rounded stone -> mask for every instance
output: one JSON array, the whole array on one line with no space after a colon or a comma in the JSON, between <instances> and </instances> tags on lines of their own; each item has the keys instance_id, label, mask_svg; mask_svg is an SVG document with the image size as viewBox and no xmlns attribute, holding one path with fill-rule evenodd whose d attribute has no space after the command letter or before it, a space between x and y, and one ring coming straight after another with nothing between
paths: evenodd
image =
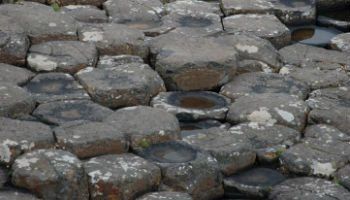
<instances>
[{"instance_id":1,"label":"rounded stone","mask_svg":"<svg viewBox=\"0 0 350 200\"><path fill-rule=\"evenodd\" d=\"M338 183L342 185L349 190L350 188L350 165L346 165L346 166L337 171L334 176L335 176L335 180L339 182Z\"/></svg>"},{"instance_id":2,"label":"rounded stone","mask_svg":"<svg viewBox=\"0 0 350 200\"><path fill-rule=\"evenodd\" d=\"M200 92L163 92L158 95L152 99L151 104L154 107L163 109L170 113L174 114L180 121L195 121L207 119L216 119L221 120L225 118L230 102L227 98L216 93L207 91L202 91Z\"/></svg>"},{"instance_id":3,"label":"rounded stone","mask_svg":"<svg viewBox=\"0 0 350 200\"><path fill-rule=\"evenodd\" d=\"M181 134L181 135L183 138L188 136L197 134L201 132L204 129L215 128L213 127L221 128L227 130L230 126L230 124L228 123L221 123L220 121L216 120L200 120L202 121L194 122L180 122Z\"/></svg>"},{"instance_id":4,"label":"rounded stone","mask_svg":"<svg viewBox=\"0 0 350 200\"><path fill-rule=\"evenodd\" d=\"M350 53L350 33L344 33L336 36L331 39L331 44L330 44L333 49L339 50L343 52L346 52Z\"/></svg>"},{"instance_id":5,"label":"rounded stone","mask_svg":"<svg viewBox=\"0 0 350 200\"><path fill-rule=\"evenodd\" d=\"M186 193L176 192L152 192L154 193L149 193L142 196L136 199L137 200L160 200L158 199L167 200L192 200L191 196L190 195Z\"/></svg>"},{"instance_id":6,"label":"rounded stone","mask_svg":"<svg viewBox=\"0 0 350 200\"><path fill-rule=\"evenodd\" d=\"M5 190L2 190L0 193L0 200L9 200L7 199L16 200L38 200L40 199L36 197L32 194L15 189L9 189Z\"/></svg>"},{"instance_id":7,"label":"rounded stone","mask_svg":"<svg viewBox=\"0 0 350 200\"><path fill-rule=\"evenodd\" d=\"M292 27L290 28L292 36L292 41L297 42L303 44L316 46L325 47L329 45L332 38L339 34L343 33L342 32L334 28L329 27L309 26L302 26L300 27Z\"/></svg>"},{"instance_id":8,"label":"rounded stone","mask_svg":"<svg viewBox=\"0 0 350 200\"><path fill-rule=\"evenodd\" d=\"M64 14L72 16L75 19L80 22L87 23L103 23L108 21L108 19L104 10L100 10L98 7L90 5L69 5L67 6L61 7L60 12Z\"/></svg>"},{"instance_id":9,"label":"rounded stone","mask_svg":"<svg viewBox=\"0 0 350 200\"><path fill-rule=\"evenodd\" d=\"M0 31L0 61L1 63L5 63L13 65L24 66L25 64L27 51L30 45L30 43L28 38L25 34L21 33L16 33L10 32Z\"/></svg>"},{"instance_id":10,"label":"rounded stone","mask_svg":"<svg viewBox=\"0 0 350 200\"><path fill-rule=\"evenodd\" d=\"M29 81L34 75L35 74L26 69L2 63L0 63L0 82L7 82L12 83L18 85L22 85Z\"/></svg>"},{"instance_id":11,"label":"rounded stone","mask_svg":"<svg viewBox=\"0 0 350 200\"><path fill-rule=\"evenodd\" d=\"M98 63L96 67L102 69L110 68L114 68L120 66L120 65L124 65L132 63L144 63L144 62L141 57L132 55L124 55L110 56L106 55L100 57Z\"/></svg>"}]
</instances>

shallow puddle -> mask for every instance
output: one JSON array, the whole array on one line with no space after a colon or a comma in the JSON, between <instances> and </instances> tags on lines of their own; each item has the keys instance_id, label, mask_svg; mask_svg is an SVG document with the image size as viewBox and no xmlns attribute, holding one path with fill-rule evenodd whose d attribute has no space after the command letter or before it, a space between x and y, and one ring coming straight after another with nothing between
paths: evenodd
<instances>
[{"instance_id":1,"label":"shallow puddle","mask_svg":"<svg viewBox=\"0 0 350 200\"><path fill-rule=\"evenodd\" d=\"M214 107L216 105L215 102L210 100L203 97L189 96L185 97L183 97L180 101L180 105L178 106L185 108L202 109L206 109Z\"/></svg>"},{"instance_id":2,"label":"shallow puddle","mask_svg":"<svg viewBox=\"0 0 350 200\"><path fill-rule=\"evenodd\" d=\"M342 33L342 32L334 28L328 27L308 26L304 26L306 27L294 27L290 28L292 32L292 41L297 42L304 44L323 47L328 45L331 39L337 35Z\"/></svg>"}]
</instances>

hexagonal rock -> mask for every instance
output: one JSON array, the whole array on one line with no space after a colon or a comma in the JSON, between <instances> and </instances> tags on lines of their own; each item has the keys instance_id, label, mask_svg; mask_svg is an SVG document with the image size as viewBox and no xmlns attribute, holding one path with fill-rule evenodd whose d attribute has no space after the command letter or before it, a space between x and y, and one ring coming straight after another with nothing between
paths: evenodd
<instances>
[{"instance_id":1,"label":"hexagonal rock","mask_svg":"<svg viewBox=\"0 0 350 200\"><path fill-rule=\"evenodd\" d=\"M306 63L307 62L325 62L331 64L333 63L345 65L350 65L350 58L348 54L344 52L341 52L333 50L328 50L323 48L300 44L295 44L283 48L279 50L280 53L285 63L292 64L299 66Z\"/></svg>"},{"instance_id":2,"label":"hexagonal rock","mask_svg":"<svg viewBox=\"0 0 350 200\"><path fill-rule=\"evenodd\" d=\"M5 63L22 66L25 65L26 54L30 44L29 45L29 40L25 34L20 33L16 33L6 32L0 31L0 61L1 63Z\"/></svg>"},{"instance_id":3,"label":"hexagonal rock","mask_svg":"<svg viewBox=\"0 0 350 200\"><path fill-rule=\"evenodd\" d=\"M57 71L69 73L73 74L82 69L89 66L95 66L97 59L97 50L93 44L85 43L77 41L52 41L31 46L28 56L27 61L30 68L36 71Z\"/></svg>"},{"instance_id":4,"label":"hexagonal rock","mask_svg":"<svg viewBox=\"0 0 350 200\"><path fill-rule=\"evenodd\" d=\"M347 52L350 53L350 33L342 33L344 34L340 34L333 38L331 40L330 46L334 49L339 50L343 52Z\"/></svg>"},{"instance_id":5,"label":"hexagonal rock","mask_svg":"<svg viewBox=\"0 0 350 200\"><path fill-rule=\"evenodd\" d=\"M31 113L32 111L35 107L35 102L33 98L30 93L26 90L20 87L15 85L12 83L4 82L0 82L0 116L14 118Z\"/></svg>"},{"instance_id":6,"label":"hexagonal rock","mask_svg":"<svg viewBox=\"0 0 350 200\"><path fill-rule=\"evenodd\" d=\"M196 121L206 119L216 119L221 120L225 118L228 107L231 101L225 97L213 92L205 91L201 91L199 92L163 92L158 95L152 99L151 104L154 107L163 109L170 113L174 114L180 121Z\"/></svg>"},{"instance_id":7,"label":"hexagonal rock","mask_svg":"<svg viewBox=\"0 0 350 200\"><path fill-rule=\"evenodd\" d=\"M267 197L272 187L280 183L285 180L285 177L280 173L278 171L266 168L252 168L241 173L228 177L224 179L225 194L231 192L239 193L247 197L256 198L262 198Z\"/></svg>"},{"instance_id":8,"label":"hexagonal rock","mask_svg":"<svg viewBox=\"0 0 350 200\"><path fill-rule=\"evenodd\" d=\"M18 85L22 85L29 81L35 74L30 71L23 68L17 67L15 66L2 63L0 63L0 82L7 82L12 83Z\"/></svg>"},{"instance_id":9,"label":"hexagonal rock","mask_svg":"<svg viewBox=\"0 0 350 200\"><path fill-rule=\"evenodd\" d=\"M116 67L103 69L95 68L88 68L77 73L76 76L79 81L87 91L95 102L111 108L118 108L127 106L148 105L152 97L166 90L163 81L157 73L146 64L136 63L129 63L131 64L120 65Z\"/></svg>"},{"instance_id":10,"label":"hexagonal rock","mask_svg":"<svg viewBox=\"0 0 350 200\"><path fill-rule=\"evenodd\" d=\"M203 151L209 152L217 161L220 167L221 172L226 176L231 175L243 169L253 165L256 159L256 155L250 143L246 141L244 137L232 137L231 133L219 128L210 128L210 129L199 130L197 134L184 137L183 141Z\"/></svg>"},{"instance_id":11,"label":"hexagonal rock","mask_svg":"<svg viewBox=\"0 0 350 200\"><path fill-rule=\"evenodd\" d=\"M350 165L346 165L346 166L337 171L334 176L335 176L335 178L338 182L339 183L345 187L349 190L350 188Z\"/></svg>"},{"instance_id":12,"label":"hexagonal rock","mask_svg":"<svg viewBox=\"0 0 350 200\"><path fill-rule=\"evenodd\" d=\"M249 123L245 123L239 124L230 128L229 131L234 137L239 137L243 141L251 145L257 155L257 159L262 163L271 163L277 160L281 154L285 151L291 146L298 142L301 135L298 131L284 126L278 125L277 124L272 126L269 125L259 124L255 122L251 122Z\"/></svg>"},{"instance_id":13,"label":"hexagonal rock","mask_svg":"<svg viewBox=\"0 0 350 200\"><path fill-rule=\"evenodd\" d=\"M330 181L322 179L317 178L305 177L300 178L296 178L288 179L280 184L272 188L272 190L270 194L269 199L274 200L288 200L301 199L310 200L315 199L330 200L334 199L341 200L347 200L350 194L347 190L340 186Z\"/></svg>"},{"instance_id":14,"label":"hexagonal rock","mask_svg":"<svg viewBox=\"0 0 350 200\"><path fill-rule=\"evenodd\" d=\"M255 122L263 124L267 124L271 125L276 124L284 125L291 128L301 131L305 126L308 108L305 102L299 99L295 96L290 95L281 93L265 93L263 94L255 94L238 98L230 107L227 116L228 121L235 124L245 122Z\"/></svg>"},{"instance_id":15,"label":"hexagonal rock","mask_svg":"<svg viewBox=\"0 0 350 200\"><path fill-rule=\"evenodd\" d=\"M226 16L230 15L243 14L274 14L285 24L291 25L304 24L310 24L315 22L316 16L316 7L314 1L308 0L291 1L285 0L276 0L278 1L270 0L221 0L221 7L223 11Z\"/></svg>"},{"instance_id":16,"label":"hexagonal rock","mask_svg":"<svg viewBox=\"0 0 350 200\"><path fill-rule=\"evenodd\" d=\"M86 24L81 26L78 30L79 40L86 42L90 42L95 44L101 56L102 55L117 55L124 54L137 55L145 59L148 57L148 49L144 42L145 35L141 31L133 29L121 24L115 24Z\"/></svg>"},{"instance_id":17,"label":"hexagonal rock","mask_svg":"<svg viewBox=\"0 0 350 200\"><path fill-rule=\"evenodd\" d=\"M84 91L82 86L77 83L71 75L63 73L45 73L43 74L39 74L36 76L25 86L27 90L31 92L35 100L39 103L45 103L54 101L65 100L73 100L90 99L89 95Z\"/></svg>"},{"instance_id":18,"label":"hexagonal rock","mask_svg":"<svg viewBox=\"0 0 350 200\"><path fill-rule=\"evenodd\" d=\"M289 44L291 39L291 34L288 28L283 24L273 15L250 14L244 15L245 14L233 15L235 16L225 17L223 20L224 30L231 32L240 32L253 34L259 37L269 40L275 47L280 48L285 46Z\"/></svg>"},{"instance_id":19,"label":"hexagonal rock","mask_svg":"<svg viewBox=\"0 0 350 200\"><path fill-rule=\"evenodd\" d=\"M232 81L224 85L220 90L220 94L224 95L232 99L236 99L240 97L247 96L254 94L275 93L280 93L294 95L298 96L301 99L305 99L309 92L309 87L305 84L290 77L272 73L253 72L251 73L245 73L238 76L234 77Z\"/></svg>"},{"instance_id":20,"label":"hexagonal rock","mask_svg":"<svg viewBox=\"0 0 350 200\"><path fill-rule=\"evenodd\" d=\"M350 155L349 136L335 128L330 126L321 124L308 127L305 132L305 138L301 143L294 146L287 150L280 158L282 165L291 172L298 174L312 175L329 176L333 174L338 169L344 166L350 159Z\"/></svg>"},{"instance_id":21,"label":"hexagonal rock","mask_svg":"<svg viewBox=\"0 0 350 200\"><path fill-rule=\"evenodd\" d=\"M105 11L99 9L95 6L87 5L67 5L69 6L65 6L60 9L61 13L66 14L71 16L75 19L80 22L87 23L103 23L108 21L108 19Z\"/></svg>"},{"instance_id":22,"label":"hexagonal rock","mask_svg":"<svg viewBox=\"0 0 350 200\"><path fill-rule=\"evenodd\" d=\"M124 153L128 151L128 143L124 135L118 130L114 129L114 127L105 123L95 122L77 122L79 123L66 124L61 126L54 129L55 136L57 141L57 146L61 148L71 152L76 155L80 158L85 158L97 156L107 154L115 154Z\"/></svg>"},{"instance_id":23,"label":"hexagonal rock","mask_svg":"<svg viewBox=\"0 0 350 200\"><path fill-rule=\"evenodd\" d=\"M10 32L14 32L18 33L21 32L27 33L33 45L42 42L56 40L77 40L76 31L77 31L76 22L73 18L54 11L51 6L47 6L42 4L31 2L21 2L17 4L4 4L0 6L0 14L12 19L4 23L0 23L0 29L6 28L11 23L15 22L19 26Z\"/></svg>"},{"instance_id":24,"label":"hexagonal rock","mask_svg":"<svg viewBox=\"0 0 350 200\"><path fill-rule=\"evenodd\" d=\"M212 13L220 15L222 15L222 13L220 9L219 4L215 2L209 2L193 0L179 0L166 4L165 5L165 9L167 13L185 13L189 14L194 13Z\"/></svg>"},{"instance_id":25,"label":"hexagonal rock","mask_svg":"<svg viewBox=\"0 0 350 200\"><path fill-rule=\"evenodd\" d=\"M106 55L100 57L98 63L96 67L99 68L103 69L108 68L112 68L131 63L144 63L144 62L141 57L132 55L124 55L110 56Z\"/></svg>"},{"instance_id":26,"label":"hexagonal rock","mask_svg":"<svg viewBox=\"0 0 350 200\"><path fill-rule=\"evenodd\" d=\"M34 149L49 148L53 147L54 142L53 134L50 128L42 123L25 121L16 120L5 118L0 118L0 140L1 144L0 149L0 162L7 164L12 163L16 157L23 153Z\"/></svg>"},{"instance_id":27,"label":"hexagonal rock","mask_svg":"<svg viewBox=\"0 0 350 200\"><path fill-rule=\"evenodd\" d=\"M39 198L38 198L33 195L29 193L14 189L10 189L8 190L2 190L0 193L0 200L9 200L7 199L16 200L39 200Z\"/></svg>"},{"instance_id":28,"label":"hexagonal rock","mask_svg":"<svg viewBox=\"0 0 350 200\"><path fill-rule=\"evenodd\" d=\"M138 149L147 147L154 144L166 141L180 139L180 129L179 124L176 118L172 115L163 110L155 108L143 106L137 106L135 107L131 107L120 109L115 112L106 119L105 121L114 127L129 138L130 142L130 146L134 149Z\"/></svg>"},{"instance_id":29,"label":"hexagonal rock","mask_svg":"<svg viewBox=\"0 0 350 200\"><path fill-rule=\"evenodd\" d=\"M190 195L186 193L176 192L152 192L154 193L149 193L142 196L136 199L137 200L157 200L161 199L166 200L192 200L192 199Z\"/></svg>"},{"instance_id":30,"label":"hexagonal rock","mask_svg":"<svg viewBox=\"0 0 350 200\"><path fill-rule=\"evenodd\" d=\"M112 155L107 155L93 158L85 162L84 166L89 179L89 184L90 198L94 200L97 199L115 199L126 200L133 199L142 194L156 189L161 181L161 173L158 167L142 158L131 154L126 154L116 155L110 154Z\"/></svg>"},{"instance_id":31,"label":"hexagonal rock","mask_svg":"<svg viewBox=\"0 0 350 200\"><path fill-rule=\"evenodd\" d=\"M350 88L349 86L347 87L328 88L317 90L311 93L309 98L307 101L308 106L312 109L309 115L309 123L322 123L331 125L348 134L350 134L350 120L349 116L350 110L350 98L349 94Z\"/></svg>"},{"instance_id":32,"label":"hexagonal rock","mask_svg":"<svg viewBox=\"0 0 350 200\"><path fill-rule=\"evenodd\" d=\"M182 191L191 195L194 200L206 200L219 198L223 195L222 178L220 174L220 170L216 161L213 157L208 154L196 150L189 145L181 142L176 142L172 141L153 145L145 149L141 152L139 152L141 156L148 160L150 160L161 168L162 174L162 181L161 190L174 191Z\"/></svg>"},{"instance_id":33,"label":"hexagonal rock","mask_svg":"<svg viewBox=\"0 0 350 200\"><path fill-rule=\"evenodd\" d=\"M157 37L154 41L152 41L150 46L152 57L152 63L155 67L156 71L161 75L168 89L173 90L183 90L187 91L192 90L207 90L219 87L229 81L234 75L237 65L237 53L234 48L226 44L223 44L214 38L196 38L174 33L171 33Z\"/></svg>"},{"instance_id":34,"label":"hexagonal rock","mask_svg":"<svg viewBox=\"0 0 350 200\"><path fill-rule=\"evenodd\" d=\"M65 101L58 101L46 103L40 105L34 110L33 115L42 121L49 124L58 125L68 122L80 120L93 121L101 121L108 116L114 112L107 108L88 100L67 100Z\"/></svg>"},{"instance_id":35,"label":"hexagonal rock","mask_svg":"<svg viewBox=\"0 0 350 200\"><path fill-rule=\"evenodd\" d=\"M83 163L71 153L60 150L37 150L26 154L25 154L16 159L12 167L13 172L12 175L12 182L15 186L27 189L36 194L38 197L46 199L70 199L85 200L89 199L87 178L84 172Z\"/></svg>"}]
</instances>

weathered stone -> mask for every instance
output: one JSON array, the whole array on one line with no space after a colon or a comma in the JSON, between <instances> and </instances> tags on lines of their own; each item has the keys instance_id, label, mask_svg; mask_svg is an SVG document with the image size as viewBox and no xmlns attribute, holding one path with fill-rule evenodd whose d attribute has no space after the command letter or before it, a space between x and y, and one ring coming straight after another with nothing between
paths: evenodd
<instances>
[{"instance_id":1,"label":"weathered stone","mask_svg":"<svg viewBox=\"0 0 350 200\"><path fill-rule=\"evenodd\" d=\"M338 183L342 185L348 189L349 191L350 187L350 165L346 165L346 166L342 168L335 173L335 178L337 182L338 180Z\"/></svg>"},{"instance_id":2,"label":"weathered stone","mask_svg":"<svg viewBox=\"0 0 350 200\"><path fill-rule=\"evenodd\" d=\"M214 120L200 120L202 121L194 122L180 122L181 134L182 138L200 133L203 129L207 129L216 127L219 128L226 130L228 130L231 125L228 123L221 123L220 121Z\"/></svg>"},{"instance_id":3,"label":"weathered stone","mask_svg":"<svg viewBox=\"0 0 350 200\"><path fill-rule=\"evenodd\" d=\"M52 41L31 46L27 59L29 67L36 71L57 71L69 73L73 74L80 70L89 66L95 66L97 59L97 50L93 44L85 43L77 41Z\"/></svg>"},{"instance_id":4,"label":"weathered stone","mask_svg":"<svg viewBox=\"0 0 350 200\"><path fill-rule=\"evenodd\" d=\"M257 159L262 163L271 163L277 160L282 153L287 149L298 141L301 136L301 134L295 130L284 126L278 125L277 124L272 126L268 125L260 124L253 122L248 123L244 123L234 126L229 129L230 133L235 137L241 138L241 140L251 145L257 155Z\"/></svg>"},{"instance_id":5,"label":"weathered stone","mask_svg":"<svg viewBox=\"0 0 350 200\"><path fill-rule=\"evenodd\" d=\"M256 155L250 143L245 141L245 138L241 137L234 137L231 133L219 128L212 128L199 131L198 134L188 136L183 138L183 141L203 151L206 151L212 155L217 161L220 167L221 172L226 176L231 175L243 169L253 165L255 161Z\"/></svg>"},{"instance_id":6,"label":"weathered stone","mask_svg":"<svg viewBox=\"0 0 350 200\"><path fill-rule=\"evenodd\" d=\"M54 101L65 100L75 100L90 99L89 95L82 89L82 86L77 83L71 75L62 73L45 73L43 74L39 74L36 76L25 86L28 91L30 91L34 99L39 103L45 103Z\"/></svg>"},{"instance_id":7,"label":"weathered stone","mask_svg":"<svg viewBox=\"0 0 350 200\"><path fill-rule=\"evenodd\" d=\"M165 90L165 86L163 81L159 75L152 69L148 65L139 63L129 63L131 64L120 65L116 67L103 69L95 68L88 68L77 73L76 77L90 95L95 102L111 108L118 108L127 106L148 105L152 97Z\"/></svg>"},{"instance_id":8,"label":"weathered stone","mask_svg":"<svg viewBox=\"0 0 350 200\"><path fill-rule=\"evenodd\" d=\"M224 95L232 99L236 99L240 97L247 96L255 94L274 93L280 93L294 95L298 96L301 99L305 99L309 92L309 87L305 84L291 77L272 73L252 72L254 73L245 73L238 76L234 77L232 81L223 86L220 91L220 94Z\"/></svg>"},{"instance_id":9,"label":"weathered stone","mask_svg":"<svg viewBox=\"0 0 350 200\"><path fill-rule=\"evenodd\" d=\"M187 14L200 13L212 13L220 15L222 15L222 13L218 3L216 2L209 2L194 0L179 0L172 2L165 5L165 9L167 13L183 13Z\"/></svg>"},{"instance_id":10,"label":"weathered stone","mask_svg":"<svg viewBox=\"0 0 350 200\"><path fill-rule=\"evenodd\" d=\"M4 187L4 186L9 180L9 176L10 174L8 169L3 166L1 166L0 169L0 187L3 191ZM1 193L0 195L0 200L1 198Z\"/></svg>"},{"instance_id":11,"label":"weathered stone","mask_svg":"<svg viewBox=\"0 0 350 200\"><path fill-rule=\"evenodd\" d=\"M8 199L15 200L39 200L39 198L37 198L33 195L29 193L25 192L15 189L10 189L6 190L2 190L0 193L0 200L10 200Z\"/></svg>"},{"instance_id":12,"label":"weathered stone","mask_svg":"<svg viewBox=\"0 0 350 200\"><path fill-rule=\"evenodd\" d=\"M18 85L22 85L29 81L34 75L32 72L23 68L18 67L2 63L0 63L0 82L7 82L12 83Z\"/></svg>"},{"instance_id":13,"label":"weathered stone","mask_svg":"<svg viewBox=\"0 0 350 200\"><path fill-rule=\"evenodd\" d=\"M317 178L305 177L300 178L296 178L288 179L280 184L272 188L272 190L270 194L269 199L274 200L292 200L296 199L311 200L318 199L327 200L331 200L335 199L340 200L347 200L350 194L347 190L340 186L330 181L322 179Z\"/></svg>"},{"instance_id":14,"label":"weathered stone","mask_svg":"<svg viewBox=\"0 0 350 200\"><path fill-rule=\"evenodd\" d=\"M170 33L168 34L157 37L150 45L152 57L152 63L155 67L156 71L162 76L168 89L173 90L207 90L216 88L229 81L234 75L237 65L237 54L234 47L226 44L223 44L214 38L202 38L192 37L174 33Z\"/></svg>"},{"instance_id":15,"label":"weathered stone","mask_svg":"<svg viewBox=\"0 0 350 200\"><path fill-rule=\"evenodd\" d=\"M176 192L152 192L154 193L149 193L142 196L136 199L137 200L160 200L158 199L167 200L192 200L191 196L186 193Z\"/></svg>"},{"instance_id":16,"label":"weathered stone","mask_svg":"<svg viewBox=\"0 0 350 200\"><path fill-rule=\"evenodd\" d=\"M163 92L158 95L152 99L151 104L154 107L163 109L170 113L174 114L180 121L196 121L206 119L216 119L221 120L225 118L229 106L230 100L225 97L213 92L205 91L199 92Z\"/></svg>"},{"instance_id":17,"label":"weathered stone","mask_svg":"<svg viewBox=\"0 0 350 200\"><path fill-rule=\"evenodd\" d=\"M1 31L1 24L0 27L0 62L9 64L22 66L25 65L26 54L30 44L29 45L29 40L26 35L21 33L17 33L5 32Z\"/></svg>"},{"instance_id":18,"label":"weathered stone","mask_svg":"<svg viewBox=\"0 0 350 200\"><path fill-rule=\"evenodd\" d=\"M103 23L108 21L108 19L105 11L99 9L95 6L87 5L69 5L61 8L60 11L61 13L72 16L74 19L80 22L87 23Z\"/></svg>"},{"instance_id":19,"label":"weathered stone","mask_svg":"<svg viewBox=\"0 0 350 200\"><path fill-rule=\"evenodd\" d=\"M144 42L144 35L141 31L129 28L127 26L120 24L87 24L80 26L78 31L79 39L84 42L90 42L95 44L101 56L102 55L117 55L124 54L137 55L145 59L148 57L148 49Z\"/></svg>"},{"instance_id":20,"label":"weathered stone","mask_svg":"<svg viewBox=\"0 0 350 200\"><path fill-rule=\"evenodd\" d=\"M185 192L191 195L194 200L206 200L220 198L223 194L222 179L218 165L215 159L208 154L196 150L187 144L173 141L174 142L167 142L153 145L143 150L140 154L143 157L153 162L161 168L162 176L162 184L161 186L162 190L179 191Z\"/></svg>"},{"instance_id":21,"label":"weathered stone","mask_svg":"<svg viewBox=\"0 0 350 200\"><path fill-rule=\"evenodd\" d=\"M57 146L61 148L71 152L80 158L85 158L97 156L107 154L115 154L124 153L128 151L128 144L124 135L120 131L116 129L112 126L105 123L97 122L77 122L79 123L65 124L54 129L55 136L57 141Z\"/></svg>"},{"instance_id":22,"label":"weathered stone","mask_svg":"<svg viewBox=\"0 0 350 200\"><path fill-rule=\"evenodd\" d=\"M281 93L266 93L262 94L255 94L238 98L230 107L227 117L228 121L235 124L245 122L255 122L263 124L267 124L271 125L276 124L284 125L291 128L301 131L305 127L306 117L308 110L306 103L295 96Z\"/></svg>"},{"instance_id":23,"label":"weathered stone","mask_svg":"<svg viewBox=\"0 0 350 200\"><path fill-rule=\"evenodd\" d=\"M87 182L87 178L84 172L83 163L71 153L60 150L38 150L28 153L27 153L16 159L12 167L13 172L12 175L12 183L16 186L28 189L34 193L39 197L46 199L70 199L85 200L89 199L88 187Z\"/></svg>"},{"instance_id":24,"label":"weathered stone","mask_svg":"<svg viewBox=\"0 0 350 200\"><path fill-rule=\"evenodd\" d=\"M106 55L100 57L98 63L96 67L99 68L104 69L109 68L113 68L117 67L121 65L124 65L132 63L143 63L143 61L141 57L132 55L124 55L110 56Z\"/></svg>"},{"instance_id":25,"label":"weathered stone","mask_svg":"<svg viewBox=\"0 0 350 200\"><path fill-rule=\"evenodd\" d=\"M139 195L156 189L160 183L161 177L160 169L155 165L139 157L132 154L127 154L115 155L111 154L111 155L96 157L89 160L84 164L89 180L90 197L92 200L99 199L116 199L125 200L134 199Z\"/></svg>"},{"instance_id":26,"label":"weathered stone","mask_svg":"<svg viewBox=\"0 0 350 200\"><path fill-rule=\"evenodd\" d=\"M287 150L280 158L282 165L292 173L307 175L311 175L330 176L338 169L344 166L350 159L350 155L349 136L335 128L330 126L321 124L308 127L305 132L305 139L303 139L302 143L296 145Z\"/></svg>"},{"instance_id":27,"label":"weathered stone","mask_svg":"<svg viewBox=\"0 0 350 200\"><path fill-rule=\"evenodd\" d=\"M291 39L291 35L289 29L283 24L273 15L266 15L248 14L246 15L244 14L234 15L235 16L225 17L223 20L224 30L231 32L240 32L253 34L259 37L269 40L275 47L280 48L285 46L289 44Z\"/></svg>"},{"instance_id":28,"label":"weathered stone","mask_svg":"<svg viewBox=\"0 0 350 200\"><path fill-rule=\"evenodd\" d=\"M23 121L10 119L6 118L0 118L0 140L1 144L0 151L0 162L7 164L11 164L14 160L17 157L23 153L35 149L52 148L55 142L50 127L38 122Z\"/></svg>"},{"instance_id":29,"label":"weathered stone","mask_svg":"<svg viewBox=\"0 0 350 200\"><path fill-rule=\"evenodd\" d=\"M176 118L172 115L163 110L155 108L142 106L136 106L117 110L114 114L110 115L105 121L113 126L117 130L126 135L129 139L130 144L131 148L136 149L145 148L153 144L154 144L166 141L180 139L180 129L179 124Z\"/></svg>"},{"instance_id":30,"label":"weathered stone","mask_svg":"<svg viewBox=\"0 0 350 200\"><path fill-rule=\"evenodd\" d=\"M44 122L55 125L59 125L64 123L78 120L95 121L101 121L108 116L114 112L107 108L100 105L94 103L88 100L67 100L65 101L58 101L46 103L40 105L34 110L33 115Z\"/></svg>"},{"instance_id":31,"label":"weathered stone","mask_svg":"<svg viewBox=\"0 0 350 200\"><path fill-rule=\"evenodd\" d=\"M98 6L98 7L102 6L102 3L106 1L104 0L61 0L57 3L62 6L66 6L83 5L87 5ZM38 2L44 4L52 4L56 2L52 0L32 0L30 1Z\"/></svg>"},{"instance_id":32,"label":"weathered stone","mask_svg":"<svg viewBox=\"0 0 350 200\"><path fill-rule=\"evenodd\" d=\"M333 49L339 50L343 52L347 52L350 53L350 33L345 33L338 35L331 39L331 44L330 44Z\"/></svg>"},{"instance_id":33,"label":"weathered stone","mask_svg":"<svg viewBox=\"0 0 350 200\"><path fill-rule=\"evenodd\" d=\"M7 117L15 118L20 116L23 115L31 113L34 108L35 108L35 102L33 98L30 93L26 90L18 86L17 86L12 83L4 82L0 82L0 116Z\"/></svg>"},{"instance_id":34,"label":"weathered stone","mask_svg":"<svg viewBox=\"0 0 350 200\"><path fill-rule=\"evenodd\" d=\"M39 3L29 2L22 2L15 4L4 4L0 6L0 13L1 17L6 16L4 23L0 23L0 30L9 30L9 26L13 28L10 32L21 33L27 33L32 43L33 44L47 41L58 40L76 40L77 38L76 33L77 29L75 20L71 17L62 14L53 10L52 7L44 5ZM15 25L9 25L9 23L15 23L17 27L13 27Z\"/></svg>"}]
</instances>

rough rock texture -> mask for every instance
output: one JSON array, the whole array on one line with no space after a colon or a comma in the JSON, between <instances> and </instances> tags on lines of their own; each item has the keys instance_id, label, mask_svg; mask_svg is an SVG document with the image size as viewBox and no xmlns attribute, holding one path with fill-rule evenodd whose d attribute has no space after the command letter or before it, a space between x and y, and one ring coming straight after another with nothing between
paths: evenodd
<instances>
[{"instance_id":1,"label":"rough rock texture","mask_svg":"<svg viewBox=\"0 0 350 200\"><path fill-rule=\"evenodd\" d=\"M0 29L0 62L3 63L7 63L9 64L22 66L26 63L25 62L27 51L29 47L29 40L25 34L21 33L5 32L1 31L1 27Z\"/></svg>"},{"instance_id":2,"label":"rough rock texture","mask_svg":"<svg viewBox=\"0 0 350 200\"><path fill-rule=\"evenodd\" d=\"M143 63L143 61L141 57L132 55L124 55L110 56L106 55L100 57L98 63L96 67L101 69L112 68L119 67L117 66L133 63Z\"/></svg>"},{"instance_id":3,"label":"rough rock texture","mask_svg":"<svg viewBox=\"0 0 350 200\"><path fill-rule=\"evenodd\" d=\"M337 171L335 174L336 181L339 181L337 182L345 187L349 190L350 188L350 165L346 165L346 166Z\"/></svg>"},{"instance_id":4,"label":"rough rock texture","mask_svg":"<svg viewBox=\"0 0 350 200\"><path fill-rule=\"evenodd\" d=\"M333 49L339 50L343 52L347 52L350 53L350 33L342 33L344 34L340 34L335 37L331 39L331 44L330 44Z\"/></svg>"},{"instance_id":5,"label":"rough rock texture","mask_svg":"<svg viewBox=\"0 0 350 200\"><path fill-rule=\"evenodd\" d=\"M165 5L165 10L169 13L184 13L188 14L201 13L212 13L220 15L222 15L222 13L220 9L219 4L215 2L211 2L192 0L179 0L166 4Z\"/></svg>"},{"instance_id":6,"label":"rough rock texture","mask_svg":"<svg viewBox=\"0 0 350 200\"><path fill-rule=\"evenodd\" d=\"M0 82L7 82L12 83L18 85L22 85L29 81L34 75L32 72L23 68L17 67L15 66L2 63L0 63Z\"/></svg>"},{"instance_id":7,"label":"rough rock texture","mask_svg":"<svg viewBox=\"0 0 350 200\"><path fill-rule=\"evenodd\" d=\"M19 190L13 189L9 189L7 190L2 190L0 193L0 200L9 200L7 199L16 200L39 200L39 198L37 198L33 195L29 193L24 192Z\"/></svg>"},{"instance_id":8,"label":"rough rock texture","mask_svg":"<svg viewBox=\"0 0 350 200\"><path fill-rule=\"evenodd\" d=\"M72 16L75 19L80 22L87 23L102 23L107 22L108 19L106 15L106 12L97 8L97 7L89 5L69 5L61 8L60 11L61 13Z\"/></svg>"},{"instance_id":9,"label":"rough rock texture","mask_svg":"<svg viewBox=\"0 0 350 200\"><path fill-rule=\"evenodd\" d=\"M154 193L149 193L144 195L139 198L135 199L138 200L160 200L158 199L167 200L192 200L191 196L186 193L176 192L152 192Z\"/></svg>"}]
</instances>

